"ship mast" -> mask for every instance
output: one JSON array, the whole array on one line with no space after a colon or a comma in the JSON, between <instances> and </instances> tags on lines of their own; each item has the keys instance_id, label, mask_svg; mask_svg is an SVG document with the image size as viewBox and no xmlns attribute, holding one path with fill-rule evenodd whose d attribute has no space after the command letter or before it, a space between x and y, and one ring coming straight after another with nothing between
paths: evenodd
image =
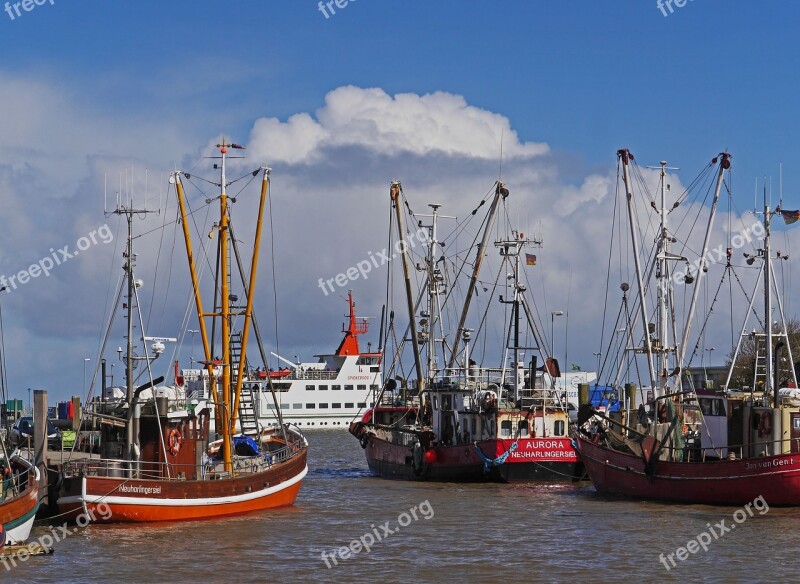
<instances>
[{"instance_id":1,"label":"ship mast","mask_svg":"<svg viewBox=\"0 0 800 584\"><path fill-rule=\"evenodd\" d=\"M707 270L707 258L709 254L709 244L714 220L717 208L725 173L731 166L729 152L719 153L719 159L715 158L712 162L719 160L719 167L714 196L706 230L698 270L697 281L693 291L689 310L679 350L678 363L679 368L683 366L693 319L701 287L700 282ZM682 375L677 375L677 389L680 389Z\"/></svg>"},{"instance_id":2,"label":"ship mast","mask_svg":"<svg viewBox=\"0 0 800 584\"><path fill-rule=\"evenodd\" d=\"M442 218L455 219L455 217L439 214L440 204L428 204L433 213L429 215L417 215L421 217L432 217L431 225L419 225L429 230L427 264L426 268L428 289L428 302L427 311L421 315L425 319L419 323L423 326L422 337L426 341L427 353L427 377L428 383L434 379L438 370L436 347L437 341L444 342L444 335L442 326L441 307L439 300L440 296L444 293L442 272L437 266L438 250L442 244L438 239L438 220ZM437 339L437 326L441 337Z\"/></svg>"},{"instance_id":3,"label":"ship mast","mask_svg":"<svg viewBox=\"0 0 800 584\"><path fill-rule=\"evenodd\" d=\"M126 307L127 329L125 359L125 366L126 402L128 406L128 420L126 430L126 460L132 461L137 458L134 448L136 441L134 424L132 423L134 394L135 393L134 362L136 358L134 354L133 335L133 305L137 298L136 291L136 282L134 278L134 268L136 256L133 251L132 222L134 214L145 214L155 212L144 209L137 209L118 204L117 208L109 213L125 216L127 224L127 235L126 246L123 256L125 260L123 267L126 276Z\"/></svg>"},{"instance_id":4,"label":"ship mast","mask_svg":"<svg viewBox=\"0 0 800 584\"><path fill-rule=\"evenodd\" d=\"M487 220L482 240L478 247L474 263L473 272L470 281L461 315L453 343L450 361L447 369L454 368L458 355L459 342L464 329L472 297L474 293L486 250L487 243L493 227L498 206L501 199L508 197L509 192L502 181L497 181L495 192Z\"/></svg>"},{"instance_id":5,"label":"ship mast","mask_svg":"<svg viewBox=\"0 0 800 584\"><path fill-rule=\"evenodd\" d=\"M655 390L658 385L653 362L653 349L648 327L647 310L644 291L644 287L636 225L635 221L629 164L633 156L627 149L619 149L617 154L622 163L628 214L637 283L641 319L645 330L644 341L651 386Z\"/></svg>"},{"instance_id":6,"label":"ship mast","mask_svg":"<svg viewBox=\"0 0 800 584\"><path fill-rule=\"evenodd\" d=\"M412 338L412 345L418 382L420 397L425 386L425 378L423 378L420 352L419 347L419 338L416 323L415 310L412 292L411 283L410 270L408 262L407 246L405 242L402 218L402 203L400 199L402 191L402 187L400 181L392 181L390 189L390 196L395 207L399 241L402 242L401 252L404 274L406 297L410 318L409 322Z\"/></svg>"},{"instance_id":7,"label":"ship mast","mask_svg":"<svg viewBox=\"0 0 800 584\"><path fill-rule=\"evenodd\" d=\"M764 258L765 262L764 271L764 296L765 300L764 305L764 324L766 340L765 353L765 367L764 396L767 396L774 392L773 399L773 407L778 408L778 401L777 386L773 386L773 357L772 334L772 307L770 281L772 265L771 260L770 235L770 224L771 220L770 209L767 202L767 192L765 184L764 191L764 225L765 229L764 246Z\"/></svg>"},{"instance_id":8,"label":"ship mast","mask_svg":"<svg viewBox=\"0 0 800 584\"><path fill-rule=\"evenodd\" d=\"M228 148L243 149L240 145L228 143L224 140L216 146L220 151L220 170L221 174L219 199L220 221L213 229L219 232L219 270L216 283L220 290L220 306L210 313L204 312L200 293L196 267L190 239L184 192L180 178L180 172L172 174L177 192L190 270L207 369L209 373L209 385L216 409L218 427L222 436L222 457L226 472L232 472L232 456L231 451L232 435L236 418L234 411L238 404L243 376L243 365L246 360L246 341L251 318L255 284L255 269L257 268L262 216L264 211L269 169L263 168L264 174L251 270L250 284L247 291L247 305L244 313L231 313L229 244L230 236L226 167ZM214 368L214 360L205 322L206 317L220 318L221 346L221 395L217 397L217 386ZM235 315L245 316L242 334L242 345L238 363L231 363L231 318ZM236 387L232 388L232 369L233 365L238 365L238 377Z\"/></svg>"},{"instance_id":9,"label":"ship mast","mask_svg":"<svg viewBox=\"0 0 800 584\"><path fill-rule=\"evenodd\" d=\"M515 402L519 399L524 379L521 379L519 369L520 349L537 349L539 345L539 339L536 328L532 323L524 295L526 288L520 284L520 256L526 245L534 245L541 248L542 242L538 239L532 239L525 238L524 234L512 231L512 238L495 242L495 246L500 248L500 254L508 261L513 257L513 279L514 285L513 300L507 301L501 296L499 300L503 304L512 304L511 325L509 329L509 337L513 334L514 339L511 348L513 352L514 398ZM520 347L520 306L524 311L536 347ZM508 343L507 341L503 359L502 378L505 382L505 367L507 359ZM534 389L535 378L530 378L530 389Z\"/></svg>"}]
</instances>

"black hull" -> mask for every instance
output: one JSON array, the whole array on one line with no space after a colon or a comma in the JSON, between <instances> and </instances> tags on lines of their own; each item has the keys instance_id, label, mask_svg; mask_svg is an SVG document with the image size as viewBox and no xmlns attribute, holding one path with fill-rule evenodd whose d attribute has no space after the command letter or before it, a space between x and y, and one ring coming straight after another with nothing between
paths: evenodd
<instances>
[{"instance_id":1,"label":"black hull","mask_svg":"<svg viewBox=\"0 0 800 584\"><path fill-rule=\"evenodd\" d=\"M489 473L484 472L484 465L473 445L437 446L429 449L435 453L436 460L432 462L425 461L420 452L415 453L414 447L400 444L370 434L360 437L370 471L375 475L384 478L398 480L442 482L489 482L493 480Z\"/></svg>"},{"instance_id":2,"label":"black hull","mask_svg":"<svg viewBox=\"0 0 800 584\"><path fill-rule=\"evenodd\" d=\"M589 479L582 462L543 462L530 464L522 463L511 464L507 463L493 468L490 476L495 480L503 482L521 482L532 481L555 482L576 482Z\"/></svg>"},{"instance_id":3,"label":"black hull","mask_svg":"<svg viewBox=\"0 0 800 584\"><path fill-rule=\"evenodd\" d=\"M367 463L371 473L382 478L397 480L441 482L485 482L493 480L483 472L482 465L478 470L473 466L445 466L429 467L419 474L409 465L402 465L394 463L372 460L368 458Z\"/></svg>"}]
</instances>

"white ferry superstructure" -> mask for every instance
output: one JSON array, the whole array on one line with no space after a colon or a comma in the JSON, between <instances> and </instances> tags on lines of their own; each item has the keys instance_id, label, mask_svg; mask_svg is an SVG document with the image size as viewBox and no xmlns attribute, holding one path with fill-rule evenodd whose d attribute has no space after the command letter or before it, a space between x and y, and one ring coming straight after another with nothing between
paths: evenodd
<instances>
[{"instance_id":1,"label":"white ferry superstructure","mask_svg":"<svg viewBox=\"0 0 800 584\"><path fill-rule=\"evenodd\" d=\"M334 354L317 355L317 362L294 363L275 354L286 366L276 370L262 371L258 369L249 371L249 379L243 383L243 391L251 393L259 427L268 428L277 425L275 413L275 402L269 386L270 382L281 407L283 422L304 427L347 428L352 420L369 408L374 406L374 398L382 385L382 354L378 352L360 352L358 336L368 333L368 323L366 319L357 319L352 294L348 295L349 308L348 323L343 326L344 337ZM190 395L200 395L206 390L208 373L206 369L184 369L182 373Z\"/></svg>"}]
</instances>

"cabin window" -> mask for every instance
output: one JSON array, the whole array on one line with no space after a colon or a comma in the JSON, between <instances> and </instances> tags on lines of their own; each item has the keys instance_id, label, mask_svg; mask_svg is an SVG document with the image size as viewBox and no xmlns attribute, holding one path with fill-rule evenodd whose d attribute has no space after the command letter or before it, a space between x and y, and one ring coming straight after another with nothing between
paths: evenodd
<instances>
[{"instance_id":1,"label":"cabin window","mask_svg":"<svg viewBox=\"0 0 800 584\"><path fill-rule=\"evenodd\" d=\"M303 405L302 403L294 403L293 405L292 403L292 408L295 409L302 409Z\"/></svg>"},{"instance_id":2,"label":"cabin window","mask_svg":"<svg viewBox=\"0 0 800 584\"><path fill-rule=\"evenodd\" d=\"M703 415L718 416L724 416L725 414L723 406L724 404L723 400L711 398L700 398L698 401Z\"/></svg>"},{"instance_id":3,"label":"cabin window","mask_svg":"<svg viewBox=\"0 0 800 584\"><path fill-rule=\"evenodd\" d=\"M372 384L374 385L370 385L370 389L374 391L377 391L379 388L380 387L376 384Z\"/></svg>"},{"instance_id":4,"label":"cabin window","mask_svg":"<svg viewBox=\"0 0 800 584\"><path fill-rule=\"evenodd\" d=\"M366 402L362 402L358 403L358 405L359 408L363 408L367 407L367 406Z\"/></svg>"},{"instance_id":5,"label":"cabin window","mask_svg":"<svg viewBox=\"0 0 800 584\"><path fill-rule=\"evenodd\" d=\"M517 431L519 437L529 437L529 425L527 420L523 420L518 423L518 427Z\"/></svg>"},{"instance_id":6,"label":"cabin window","mask_svg":"<svg viewBox=\"0 0 800 584\"><path fill-rule=\"evenodd\" d=\"M443 410L447 411L452 410L452 395L448 394L446 394L442 396L442 410Z\"/></svg>"},{"instance_id":7,"label":"cabin window","mask_svg":"<svg viewBox=\"0 0 800 584\"><path fill-rule=\"evenodd\" d=\"M306 409L314 409L316 408L316 404L312 403L306 403Z\"/></svg>"},{"instance_id":8,"label":"cabin window","mask_svg":"<svg viewBox=\"0 0 800 584\"><path fill-rule=\"evenodd\" d=\"M554 423L554 435L557 436L564 436L565 434L565 422L562 420L556 420Z\"/></svg>"},{"instance_id":9,"label":"cabin window","mask_svg":"<svg viewBox=\"0 0 800 584\"><path fill-rule=\"evenodd\" d=\"M503 438L510 438L512 435L512 424L511 420L501 420L500 437Z\"/></svg>"},{"instance_id":10,"label":"cabin window","mask_svg":"<svg viewBox=\"0 0 800 584\"><path fill-rule=\"evenodd\" d=\"M289 409L290 405L291 404L285 403L281 403L280 407L282 408L280 409Z\"/></svg>"},{"instance_id":11,"label":"cabin window","mask_svg":"<svg viewBox=\"0 0 800 584\"><path fill-rule=\"evenodd\" d=\"M313 391L315 388L316 387L312 384L307 384L306 386L306 390L309 391Z\"/></svg>"},{"instance_id":12,"label":"cabin window","mask_svg":"<svg viewBox=\"0 0 800 584\"><path fill-rule=\"evenodd\" d=\"M320 409L326 409L328 408L328 404L326 403L320 403L319 406Z\"/></svg>"},{"instance_id":13,"label":"cabin window","mask_svg":"<svg viewBox=\"0 0 800 584\"><path fill-rule=\"evenodd\" d=\"M378 372L380 371L380 367L378 366L373 366L371 367L370 368L370 372Z\"/></svg>"},{"instance_id":14,"label":"cabin window","mask_svg":"<svg viewBox=\"0 0 800 584\"><path fill-rule=\"evenodd\" d=\"M337 391L341 390L341 385L332 385L332 390Z\"/></svg>"},{"instance_id":15,"label":"cabin window","mask_svg":"<svg viewBox=\"0 0 800 584\"><path fill-rule=\"evenodd\" d=\"M341 408L341 403L332 403L331 406L332 408L336 409Z\"/></svg>"},{"instance_id":16,"label":"cabin window","mask_svg":"<svg viewBox=\"0 0 800 584\"><path fill-rule=\"evenodd\" d=\"M353 390L354 388L354 386L352 385L345 385L344 388L346 390Z\"/></svg>"},{"instance_id":17,"label":"cabin window","mask_svg":"<svg viewBox=\"0 0 800 584\"><path fill-rule=\"evenodd\" d=\"M319 390L324 391L324 390L328 390L328 385L320 385L319 388Z\"/></svg>"},{"instance_id":18,"label":"cabin window","mask_svg":"<svg viewBox=\"0 0 800 584\"><path fill-rule=\"evenodd\" d=\"M352 403L345 403L345 408L353 408L354 406L354 404Z\"/></svg>"},{"instance_id":19,"label":"cabin window","mask_svg":"<svg viewBox=\"0 0 800 584\"><path fill-rule=\"evenodd\" d=\"M366 390L366 387L368 387L364 384L359 384L357 387L358 390L361 391Z\"/></svg>"}]
</instances>

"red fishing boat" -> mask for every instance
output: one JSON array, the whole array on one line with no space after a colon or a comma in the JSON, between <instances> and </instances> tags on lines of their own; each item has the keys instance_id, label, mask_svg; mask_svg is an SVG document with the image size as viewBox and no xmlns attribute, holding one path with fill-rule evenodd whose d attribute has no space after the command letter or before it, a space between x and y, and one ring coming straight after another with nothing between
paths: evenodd
<instances>
[{"instance_id":1,"label":"red fishing boat","mask_svg":"<svg viewBox=\"0 0 800 584\"><path fill-rule=\"evenodd\" d=\"M579 414L580 430L574 433L583 462L597 491L628 497L701 504L744 505L762 496L769 505L800 505L800 409L795 399L795 390L779 390L778 349L788 351L788 363L794 363L782 305L779 296L776 307L780 320L773 327L772 256L770 249L770 218L779 211L770 211L765 193L763 216L763 242L756 254L745 254L749 266L761 260L760 273L756 285L764 284L764 332L751 332L745 319L723 391L716 391L690 387L691 377L686 374L692 362L687 347L701 280L708 270L709 237L725 172L730 166L730 156L725 152L711 162L716 166L716 187L700 258L684 279L687 285L695 284L682 334L674 346L668 341L666 324L660 318L656 325L645 325L642 336L627 333L628 344L639 338L642 344L626 346L630 356L646 360L640 368L650 373L651 397L635 407L634 391L626 391L626 407L619 415L601 414L582 404ZM680 238L667 227L666 162L661 163L661 205L651 205L659 215L658 238L655 245L656 313L662 316L672 312L672 277L667 262L689 261L669 250ZM743 342L752 343L753 391L735 391L728 388ZM637 236L633 209L635 204L630 179L633 156L626 150L618 151L628 204L632 241L635 249ZM639 323L647 322L645 277L636 259ZM732 247L728 247L726 275L733 271ZM623 284L623 315L627 312L627 284ZM788 368L793 387L798 387L794 367ZM748 316L753 312L754 292L747 311ZM626 320L633 322L637 319L628 314Z\"/></svg>"},{"instance_id":2,"label":"red fishing boat","mask_svg":"<svg viewBox=\"0 0 800 584\"><path fill-rule=\"evenodd\" d=\"M251 174L262 177L260 202L249 280L241 276L245 307L232 308L231 302L237 300L228 263L228 245L236 246L227 205L236 201L227 196L226 160L228 148L243 148L224 141L218 145L221 171L220 218L214 229L219 233L220 268L213 289L221 290L216 311L209 314L203 310L195 260L193 255L181 171L173 174L170 181L175 186L185 238L200 332L211 391L204 398L187 395L182 387L156 388L163 378L153 379L135 389L134 361L146 361L149 373L151 361L158 357L158 345L154 345L154 355L148 355L144 335L140 339L145 347L145 357L134 356L133 306L139 304L134 268L131 229L132 217L144 211L120 206L116 212L127 217L129 229L128 245L125 252L128 322L126 361L126 398L119 400L95 400L87 410L102 427L101 459L71 460L64 465L58 504L59 512L73 518L85 512L98 521L127 522L190 520L233 515L294 504L306 472L307 442L300 432L283 424L278 410L279 427L261 434L259 443L247 436L234 436L238 418L244 410L242 384L246 377L247 347L252 317L261 229L269 182L269 169L263 167ZM216 318L218 348L207 333L206 318ZM210 442L215 439L212 428L221 435L221 448L209 452ZM233 331L234 316L242 322L240 331ZM256 336L263 359L263 345L256 329Z\"/></svg>"},{"instance_id":3,"label":"red fishing boat","mask_svg":"<svg viewBox=\"0 0 800 584\"><path fill-rule=\"evenodd\" d=\"M411 387L401 387L391 378L375 400L376 404L362 419L351 424L350 431L359 440L371 471L378 476L397 479L464 482L538 480L573 480L584 475L579 457L568 435L569 417L567 401L556 387L555 377L558 367L554 359L548 358L545 366L537 369L535 356L527 369L521 364L520 315L524 312L537 346L531 348L538 351L539 339L522 294L526 290L520 283L520 253L525 245L539 242L526 239L523 234L514 231L512 237L495 243L504 262L499 272L505 273L506 265L514 271L514 297L505 303L514 306L508 339L513 331L513 344L503 351L513 353L512 367L480 368L470 358L471 329L466 329L466 318L479 276L479 272L499 205L509 194L502 182L496 182L490 211L482 224L484 228L457 329L459 333L450 350L447 367L437 368L437 361L444 358L444 342L438 355L442 324L441 301L446 283L439 268L441 249L445 244L437 240L438 205L432 205L431 224L425 227L428 250L422 269L427 275L427 288L418 295L428 300L426 309L417 314L412 298L405 240L400 239L410 321L409 328L418 383ZM404 237L402 212L405 207L399 182L393 182L389 193L396 213L397 233ZM422 344L425 348L427 372L423 373Z\"/></svg>"}]
</instances>

